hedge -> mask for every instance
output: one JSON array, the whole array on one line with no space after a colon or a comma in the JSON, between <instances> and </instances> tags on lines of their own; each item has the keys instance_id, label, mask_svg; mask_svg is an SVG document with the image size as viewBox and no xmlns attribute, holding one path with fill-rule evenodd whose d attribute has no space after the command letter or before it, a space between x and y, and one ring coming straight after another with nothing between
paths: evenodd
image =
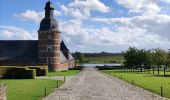
<instances>
[{"instance_id":1,"label":"hedge","mask_svg":"<svg viewBox=\"0 0 170 100\"><path fill-rule=\"evenodd\" d=\"M121 66L97 66L95 67L99 70L108 70L121 69L123 67Z\"/></svg>"},{"instance_id":2,"label":"hedge","mask_svg":"<svg viewBox=\"0 0 170 100\"><path fill-rule=\"evenodd\" d=\"M36 69L36 76L46 76L48 72L48 66L28 66L29 69Z\"/></svg>"},{"instance_id":3,"label":"hedge","mask_svg":"<svg viewBox=\"0 0 170 100\"><path fill-rule=\"evenodd\" d=\"M26 67L0 67L0 76L1 74L2 78L7 79L34 79L36 76L36 70L34 69L30 69Z\"/></svg>"},{"instance_id":4,"label":"hedge","mask_svg":"<svg viewBox=\"0 0 170 100\"><path fill-rule=\"evenodd\" d=\"M83 66L75 66L77 67L69 68L69 70L81 70L85 67Z\"/></svg>"}]
</instances>

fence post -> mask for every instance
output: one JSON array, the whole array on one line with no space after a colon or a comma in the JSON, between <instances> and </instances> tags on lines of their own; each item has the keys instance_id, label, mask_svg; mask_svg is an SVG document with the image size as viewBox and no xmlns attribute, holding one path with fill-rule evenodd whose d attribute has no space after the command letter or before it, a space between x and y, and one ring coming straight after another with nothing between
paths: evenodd
<instances>
[{"instance_id":1,"label":"fence post","mask_svg":"<svg viewBox=\"0 0 170 100\"><path fill-rule=\"evenodd\" d=\"M66 80L65 79L65 75L64 78L64 83Z\"/></svg>"},{"instance_id":2,"label":"fence post","mask_svg":"<svg viewBox=\"0 0 170 100\"><path fill-rule=\"evenodd\" d=\"M58 80L57 79L57 89L59 86Z\"/></svg>"},{"instance_id":3,"label":"fence post","mask_svg":"<svg viewBox=\"0 0 170 100\"><path fill-rule=\"evenodd\" d=\"M131 84L134 84L134 80L132 80Z\"/></svg>"},{"instance_id":4,"label":"fence post","mask_svg":"<svg viewBox=\"0 0 170 100\"><path fill-rule=\"evenodd\" d=\"M161 96L163 96L163 87L161 85Z\"/></svg>"},{"instance_id":5,"label":"fence post","mask_svg":"<svg viewBox=\"0 0 170 100\"><path fill-rule=\"evenodd\" d=\"M164 66L164 77L166 74L166 72L165 74L166 70Z\"/></svg>"},{"instance_id":6,"label":"fence post","mask_svg":"<svg viewBox=\"0 0 170 100\"><path fill-rule=\"evenodd\" d=\"M47 95L47 88L45 86L45 98Z\"/></svg>"}]
</instances>

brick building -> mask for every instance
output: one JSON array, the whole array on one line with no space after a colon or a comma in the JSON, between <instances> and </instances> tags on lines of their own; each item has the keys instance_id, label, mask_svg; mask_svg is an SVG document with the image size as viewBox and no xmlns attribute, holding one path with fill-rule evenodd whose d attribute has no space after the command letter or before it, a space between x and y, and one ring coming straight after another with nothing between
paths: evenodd
<instances>
[{"instance_id":1,"label":"brick building","mask_svg":"<svg viewBox=\"0 0 170 100\"><path fill-rule=\"evenodd\" d=\"M49 70L52 71L59 71L66 70L71 67L74 67L75 65L75 61L69 50L66 46L63 40L61 42L60 38L61 32L59 31L59 27L57 22L55 19L53 14L54 8L51 2L49 1L48 1L45 6L45 18L43 18L40 24L40 27L38 31L38 40L0 40L0 65L3 66L21 66L44 65L48 65Z\"/></svg>"}]
</instances>

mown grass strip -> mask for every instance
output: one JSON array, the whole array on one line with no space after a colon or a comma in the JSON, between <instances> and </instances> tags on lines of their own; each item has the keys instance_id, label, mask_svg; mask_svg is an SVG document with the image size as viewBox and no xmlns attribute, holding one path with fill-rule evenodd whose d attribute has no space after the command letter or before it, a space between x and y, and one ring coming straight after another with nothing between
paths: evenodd
<instances>
[{"instance_id":1,"label":"mown grass strip","mask_svg":"<svg viewBox=\"0 0 170 100\"><path fill-rule=\"evenodd\" d=\"M133 84L137 85L138 86L148 90L156 93L160 95L161 95L161 87L162 85L163 92L163 96L170 98L170 77L164 77L162 74L164 73L162 72L161 71L161 75L154 74L150 74L142 73L143 74L136 72L131 72L110 70L103 70L105 71L101 71L106 73L108 74L121 79L121 78L126 81L130 83L132 83L133 80ZM167 74L168 76L170 73L169 71Z\"/></svg>"},{"instance_id":2,"label":"mown grass strip","mask_svg":"<svg viewBox=\"0 0 170 100\"><path fill-rule=\"evenodd\" d=\"M56 80L40 79L18 79L10 80L12 79L6 80L2 80L1 78L0 83L6 83L7 85L7 100L41 100L45 95L45 87L46 89L46 95L49 95L56 87L57 89L57 82ZM63 81L59 81L59 85L63 84L64 83Z\"/></svg>"}]
</instances>

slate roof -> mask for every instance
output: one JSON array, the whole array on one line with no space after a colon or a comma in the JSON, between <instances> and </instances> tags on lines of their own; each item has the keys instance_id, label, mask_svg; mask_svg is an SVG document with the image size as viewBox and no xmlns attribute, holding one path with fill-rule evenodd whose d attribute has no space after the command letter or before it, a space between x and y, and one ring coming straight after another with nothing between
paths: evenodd
<instances>
[{"instance_id":1,"label":"slate roof","mask_svg":"<svg viewBox=\"0 0 170 100\"><path fill-rule=\"evenodd\" d=\"M62 40L60 45L61 47L60 46L60 51L62 51L63 55L69 60L74 60L74 58L69 51L69 50L65 44L63 40Z\"/></svg>"},{"instance_id":2,"label":"slate roof","mask_svg":"<svg viewBox=\"0 0 170 100\"><path fill-rule=\"evenodd\" d=\"M1 61L5 60L9 60L24 61L32 61L34 62L38 60L38 41L34 40L7 40L9 41L4 40L0 40L0 59Z\"/></svg>"},{"instance_id":3,"label":"slate roof","mask_svg":"<svg viewBox=\"0 0 170 100\"><path fill-rule=\"evenodd\" d=\"M66 57L65 56L61 50L60 53L60 63L63 63L68 61Z\"/></svg>"},{"instance_id":4,"label":"slate roof","mask_svg":"<svg viewBox=\"0 0 170 100\"><path fill-rule=\"evenodd\" d=\"M30 62L37 63L38 61L38 40L0 40L0 62L8 62L12 61L17 63L18 62ZM72 53L68 52L68 57L66 57L66 55L64 51L63 50L67 48L65 44L63 45L62 41L60 45L62 49L60 51L60 62L63 63L69 60L73 60L74 59L71 54Z\"/></svg>"},{"instance_id":5,"label":"slate roof","mask_svg":"<svg viewBox=\"0 0 170 100\"><path fill-rule=\"evenodd\" d=\"M69 51L69 50L66 46L63 40L62 39L60 46L61 44L60 50L63 51Z\"/></svg>"},{"instance_id":6,"label":"slate roof","mask_svg":"<svg viewBox=\"0 0 170 100\"><path fill-rule=\"evenodd\" d=\"M57 22L54 17L54 13L53 9L54 11L54 7L52 3L53 2L48 1L46 4L45 9L45 18L43 18L40 24L39 32L40 31L55 31L60 32L59 29L58 23Z\"/></svg>"}]
</instances>

